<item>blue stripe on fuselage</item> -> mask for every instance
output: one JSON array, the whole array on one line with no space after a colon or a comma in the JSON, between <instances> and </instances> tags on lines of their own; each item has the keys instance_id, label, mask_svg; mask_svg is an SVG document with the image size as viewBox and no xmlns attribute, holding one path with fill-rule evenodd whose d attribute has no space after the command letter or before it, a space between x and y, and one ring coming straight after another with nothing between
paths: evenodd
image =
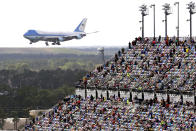
<instances>
[{"instance_id":1,"label":"blue stripe on fuselage","mask_svg":"<svg viewBox=\"0 0 196 131\"><path fill-rule=\"evenodd\" d=\"M30 31L26 31L28 32L23 35L26 36L67 36L64 34L40 34L36 32L38 31L34 30L28 30Z\"/></svg>"}]
</instances>

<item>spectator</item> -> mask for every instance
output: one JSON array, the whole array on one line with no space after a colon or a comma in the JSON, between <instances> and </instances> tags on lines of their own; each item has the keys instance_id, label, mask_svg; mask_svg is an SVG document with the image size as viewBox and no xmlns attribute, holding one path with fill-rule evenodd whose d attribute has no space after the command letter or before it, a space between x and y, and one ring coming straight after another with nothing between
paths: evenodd
<instances>
[{"instance_id":1,"label":"spectator","mask_svg":"<svg viewBox=\"0 0 196 131\"><path fill-rule=\"evenodd\" d=\"M180 106L180 103L170 103L169 105L162 99L162 103L156 102L154 103L152 99L144 101L141 105L135 104L132 102L127 102L127 98L118 98L111 96L109 100L104 100L104 101L100 98L96 100L89 100L92 98L86 98L88 99L81 98L80 105L75 103L79 100L79 96L70 96L68 101L61 101L58 105L53 107L52 111L45 113L32 125L26 125L25 130L33 131L34 130L115 130L113 129L122 130L148 130L152 129L159 130L194 130L195 126L194 122L196 117L194 113L190 110L186 109L187 105Z\"/></svg>"}]
</instances>

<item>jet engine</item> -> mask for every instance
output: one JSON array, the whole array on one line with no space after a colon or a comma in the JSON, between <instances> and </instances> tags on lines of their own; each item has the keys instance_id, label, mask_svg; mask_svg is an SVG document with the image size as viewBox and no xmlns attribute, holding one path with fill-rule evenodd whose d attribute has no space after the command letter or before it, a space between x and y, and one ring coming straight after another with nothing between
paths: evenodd
<instances>
[{"instance_id":1,"label":"jet engine","mask_svg":"<svg viewBox=\"0 0 196 131\"><path fill-rule=\"evenodd\" d=\"M64 38L62 37L58 37L58 41L62 42L63 40L64 42Z\"/></svg>"},{"instance_id":2,"label":"jet engine","mask_svg":"<svg viewBox=\"0 0 196 131\"><path fill-rule=\"evenodd\" d=\"M84 36L81 35L78 35L77 34L76 39L80 39Z\"/></svg>"}]
</instances>

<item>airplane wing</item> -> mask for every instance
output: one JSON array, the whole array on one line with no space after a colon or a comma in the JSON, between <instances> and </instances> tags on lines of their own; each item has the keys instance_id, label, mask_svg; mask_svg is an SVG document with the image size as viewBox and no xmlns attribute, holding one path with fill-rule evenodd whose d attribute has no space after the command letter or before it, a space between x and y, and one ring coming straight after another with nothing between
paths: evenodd
<instances>
[{"instance_id":1,"label":"airplane wing","mask_svg":"<svg viewBox=\"0 0 196 131\"><path fill-rule=\"evenodd\" d=\"M66 41L77 38L77 36L75 35L71 35L67 36L60 36L52 37L48 37L44 39L45 41L54 42L59 42Z\"/></svg>"}]
</instances>

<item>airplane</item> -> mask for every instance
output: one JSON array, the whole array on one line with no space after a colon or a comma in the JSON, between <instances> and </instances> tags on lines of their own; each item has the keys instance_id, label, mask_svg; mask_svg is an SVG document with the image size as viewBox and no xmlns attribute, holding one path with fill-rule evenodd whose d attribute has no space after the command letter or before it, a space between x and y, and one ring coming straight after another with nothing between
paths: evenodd
<instances>
[{"instance_id":1,"label":"airplane","mask_svg":"<svg viewBox=\"0 0 196 131\"><path fill-rule=\"evenodd\" d=\"M52 45L60 45L60 42L66 41L74 39L81 39L88 34L91 34L89 33L85 33L84 30L86 25L87 19L88 18L84 18L74 31L75 32L47 32L35 30L29 30L23 35L26 39L30 40L30 44L35 43L39 41L45 41L46 46L49 46L48 42L52 42ZM93 33L97 33L97 31L95 32L91 32Z\"/></svg>"}]
</instances>

